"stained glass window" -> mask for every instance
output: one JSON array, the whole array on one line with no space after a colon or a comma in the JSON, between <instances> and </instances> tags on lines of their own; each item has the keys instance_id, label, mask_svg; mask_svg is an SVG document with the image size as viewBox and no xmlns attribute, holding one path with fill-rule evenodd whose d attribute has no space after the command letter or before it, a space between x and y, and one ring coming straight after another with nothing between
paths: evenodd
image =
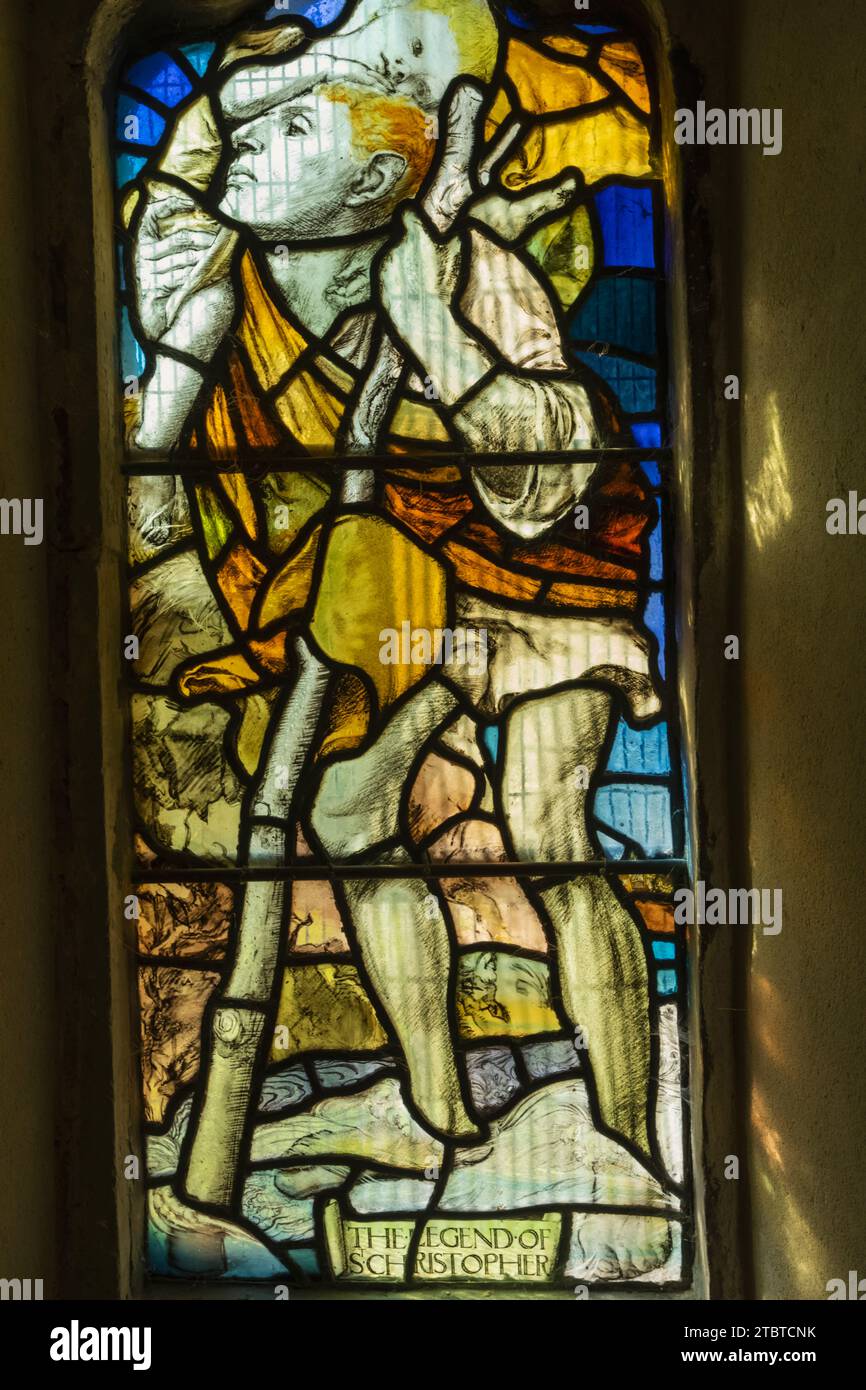
<instances>
[{"instance_id":1,"label":"stained glass window","mask_svg":"<svg viewBox=\"0 0 866 1390\"><path fill-rule=\"evenodd\" d=\"M690 1286L693 1239L686 1114L686 939L671 906L687 860L672 618L670 451L665 350L664 207L657 86L644 40L611 18L549 20L529 6L499 11L483 0L299 0L249 13L233 28L128 54L115 96L120 322L129 522L131 723L149 1271L156 1276L366 1288L672 1291Z\"/></svg>"}]
</instances>

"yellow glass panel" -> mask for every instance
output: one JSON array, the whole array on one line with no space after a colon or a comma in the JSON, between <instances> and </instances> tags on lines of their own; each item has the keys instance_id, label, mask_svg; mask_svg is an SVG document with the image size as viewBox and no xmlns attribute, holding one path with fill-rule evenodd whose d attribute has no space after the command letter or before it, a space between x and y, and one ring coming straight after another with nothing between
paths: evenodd
<instances>
[{"instance_id":1,"label":"yellow glass panel","mask_svg":"<svg viewBox=\"0 0 866 1390\"><path fill-rule=\"evenodd\" d=\"M387 706L429 673L429 662L380 659L384 630L400 634L404 623L429 632L446 624L445 570L439 563L390 524L375 516L354 515L337 518L330 535L311 627L312 634L326 656L336 662L357 668L368 674L382 706Z\"/></svg>"},{"instance_id":2,"label":"yellow glass panel","mask_svg":"<svg viewBox=\"0 0 866 1390\"><path fill-rule=\"evenodd\" d=\"M415 440L448 443L450 437L443 423L434 410L418 401L402 398L395 413L392 425L392 431L395 435Z\"/></svg>"},{"instance_id":3,"label":"yellow glass panel","mask_svg":"<svg viewBox=\"0 0 866 1390\"><path fill-rule=\"evenodd\" d=\"M317 526L308 537L298 552L287 560L270 583L263 600L259 618L260 626L264 628L281 618L286 619L303 608L309 594L316 555L321 534L321 526Z\"/></svg>"},{"instance_id":4,"label":"yellow glass panel","mask_svg":"<svg viewBox=\"0 0 866 1390\"><path fill-rule=\"evenodd\" d=\"M473 548L449 540L442 548L443 552L452 563L458 580L472 588L523 601L532 601L537 595L541 586L540 580L499 565Z\"/></svg>"},{"instance_id":5,"label":"yellow glass panel","mask_svg":"<svg viewBox=\"0 0 866 1390\"><path fill-rule=\"evenodd\" d=\"M231 458L237 451L237 441L234 429L230 418L226 393L222 385L218 384L214 390L206 417L205 426L209 451L213 457Z\"/></svg>"},{"instance_id":6,"label":"yellow glass panel","mask_svg":"<svg viewBox=\"0 0 866 1390\"><path fill-rule=\"evenodd\" d=\"M198 663L191 667L179 678L178 684L181 695L191 698L208 693L240 693L261 684L262 676L239 651L235 650L207 661Z\"/></svg>"},{"instance_id":7,"label":"yellow glass panel","mask_svg":"<svg viewBox=\"0 0 866 1390\"><path fill-rule=\"evenodd\" d=\"M636 609L638 605L638 595L636 590L631 592L622 586L608 588L562 581L551 586L547 595L549 602L557 606L580 610L610 607L620 609Z\"/></svg>"},{"instance_id":8,"label":"yellow glass panel","mask_svg":"<svg viewBox=\"0 0 866 1390\"><path fill-rule=\"evenodd\" d=\"M591 277L595 262L595 250L591 223L587 208L582 205L572 213L549 223L538 231L527 243L527 249L550 280L561 303L567 308L573 304Z\"/></svg>"},{"instance_id":9,"label":"yellow glass panel","mask_svg":"<svg viewBox=\"0 0 866 1390\"><path fill-rule=\"evenodd\" d=\"M477 952L461 957L457 1001L457 1017L460 1036L467 1039L503 1035L518 1037L559 1030L561 1024L551 1004L549 968L544 962L506 952Z\"/></svg>"},{"instance_id":10,"label":"yellow glass panel","mask_svg":"<svg viewBox=\"0 0 866 1390\"><path fill-rule=\"evenodd\" d=\"M268 549L276 555L284 554L293 544L300 530L328 501L332 490L327 482L310 474L293 472L267 474L262 483L262 488Z\"/></svg>"},{"instance_id":11,"label":"yellow glass panel","mask_svg":"<svg viewBox=\"0 0 866 1390\"><path fill-rule=\"evenodd\" d=\"M551 35L544 38L545 45L558 51L568 53L578 57L585 57L589 51L589 46L578 38L565 35Z\"/></svg>"},{"instance_id":12,"label":"yellow glass panel","mask_svg":"<svg viewBox=\"0 0 866 1390\"><path fill-rule=\"evenodd\" d=\"M241 473L222 473L219 480L224 492L237 514L249 538L255 540L257 536L258 526L255 507L249 484Z\"/></svg>"},{"instance_id":13,"label":"yellow glass panel","mask_svg":"<svg viewBox=\"0 0 866 1390\"><path fill-rule=\"evenodd\" d=\"M544 56L535 49L517 40L509 45L506 72L516 85L523 108L530 113L541 113L577 107L602 100L609 95L608 89L583 67L576 63L565 63Z\"/></svg>"},{"instance_id":14,"label":"yellow glass panel","mask_svg":"<svg viewBox=\"0 0 866 1390\"><path fill-rule=\"evenodd\" d=\"M277 693L274 689L261 693L253 693L243 701L243 713L236 737L236 750L239 761L249 776L253 776L257 770L262 746L270 721L273 704Z\"/></svg>"},{"instance_id":15,"label":"yellow glass panel","mask_svg":"<svg viewBox=\"0 0 866 1390\"><path fill-rule=\"evenodd\" d=\"M509 161L503 173L503 182L507 188L519 189L533 182L559 177L564 167L572 165L581 169L588 185L611 176L640 178L658 173L656 163L651 159L649 129L626 108L617 106L563 121L534 126L515 158Z\"/></svg>"},{"instance_id":16,"label":"yellow glass panel","mask_svg":"<svg viewBox=\"0 0 866 1390\"><path fill-rule=\"evenodd\" d=\"M334 753L346 751L359 745L366 735L369 724L370 702L362 680L348 672L339 681L334 699L328 709L327 728L316 757L321 758Z\"/></svg>"},{"instance_id":17,"label":"yellow glass panel","mask_svg":"<svg viewBox=\"0 0 866 1390\"><path fill-rule=\"evenodd\" d=\"M122 199L121 204L121 222L124 227L128 229L141 194L138 188L133 187Z\"/></svg>"},{"instance_id":18,"label":"yellow glass panel","mask_svg":"<svg viewBox=\"0 0 866 1390\"><path fill-rule=\"evenodd\" d=\"M485 139L489 141L511 112L511 104L505 91L501 88L497 93L486 120L485 125Z\"/></svg>"},{"instance_id":19,"label":"yellow glass panel","mask_svg":"<svg viewBox=\"0 0 866 1390\"><path fill-rule=\"evenodd\" d=\"M251 255L246 253L241 262L241 275L244 294L244 313L238 331L239 338L246 348L253 368L265 390L274 387L295 363L307 345L305 340L275 308L263 285Z\"/></svg>"},{"instance_id":20,"label":"yellow glass panel","mask_svg":"<svg viewBox=\"0 0 866 1390\"><path fill-rule=\"evenodd\" d=\"M243 544L236 544L227 554L217 573L218 583L234 615L244 627L248 622L253 603L266 572L264 567L255 555Z\"/></svg>"},{"instance_id":21,"label":"yellow glass panel","mask_svg":"<svg viewBox=\"0 0 866 1390\"><path fill-rule=\"evenodd\" d=\"M268 638L249 640L249 646L250 652L266 670L276 675L285 675L288 668L286 645L287 634L285 630L280 630Z\"/></svg>"},{"instance_id":22,"label":"yellow glass panel","mask_svg":"<svg viewBox=\"0 0 866 1390\"><path fill-rule=\"evenodd\" d=\"M179 117L167 145L165 155L158 165L160 170L182 179L200 191L207 191L216 168L223 148L209 99L203 95L190 104Z\"/></svg>"},{"instance_id":23,"label":"yellow glass panel","mask_svg":"<svg viewBox=\"0 0 866 1390\"><path fill-rule=\"evenodd\" d=\"M630 894L647 893L674 893L674 882L672 876L661 874L623 875L621 880L624 890Z\"/></svg>"},{"instance_id":24,"label":"yellow glass panel","mask_svg":"<svg viewBox=\"0 0 866 1390\"><path fill-rule=\"evenodd\" d=\"M276 400L276 408L281 419L292 436L308 450L315 453L332 453L342 411L342 404L307 370L292 379Z\"/></svg>"},{"instance_id":25,"label":"yellow glass panel","mask_svg":"<svg viewBox=\"0 0 866 1390\"><path fill-rule=\"evenodd\" d=\"M353 378L348 371L344 370L335 360L323 354L318 354L313 360L316 367L329 382L335 386L340 393L346 395L351 391L354 384Z\"/></svg>"},{"instance_id":26,"label":"yellow glass panel","mask_svg":"<svg viewBox=\"0 0 866 1390\"><path fill-rule=\"evenodd\" d=\"M378 1050L388 1042L355 964L340 962L289 966L284 972L270 1062L282 1061L301 1052L338 1049L352 1052ZM524 1037L559 1031L561 1024L551 1004L549 968L544 962L510 953L478 951L461 956L457 995L458 1032L464 1040L490 1036Z\"/></svg>"},{"instance_id":27,"label":"yellow glass panel","mask_svg":"<svg viewBox=\"0 0 866 1390\"><path fill-rule=\"evenodd\" d=\"M386 1046L387 1039L354 965L346 963L295 966L285 969L269 1061L278 1062L302 1052L333 1048L355 1051L370 1051Z\"/></svg>"},{"instance_id":28,"label":"yellow glass panel","mask_svg":"<svg viewBox=\"0 0 866 1390\"><path fill-rule=\"evenodd\" d=\"M196 489L196 497L208 556L210 560L218 555L231 535L233 528L233 522L221 504L214 488L209 485L198 485Z\"/></svg>"},{"instance_id":29,"label":"yellow glass panel","mask_svg":"<svg viewBox=\"0 0 866 1390\"><path fill-rule=\"evenodd\" d=\"M636 45L632 43L612 43L605 46L599 59L599 65L628 95L640 108L648 113L651 111L651 103L644 66Z\"/></svg>"}]
</instances>

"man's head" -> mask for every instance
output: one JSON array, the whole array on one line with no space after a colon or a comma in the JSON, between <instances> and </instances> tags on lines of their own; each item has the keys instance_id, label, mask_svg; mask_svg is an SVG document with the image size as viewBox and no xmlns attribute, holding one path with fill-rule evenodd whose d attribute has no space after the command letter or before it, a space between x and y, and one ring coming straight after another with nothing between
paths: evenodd
<instances>
[{"instance_id":1,"label":"man's head","mask_svg":"<svg viewBox=\"0 0 866 1390\"><path fill-rule=\"evenodd\" d=\"M339 31L309 44L296 56L285 56L285 44L298 42L297 29L238 36L225 58L232 68L219 94L232 142L221 209L228 218L247 225L264 240L326 239L383 226L399 201L414 194L427 172L435 146L431 121L450 82L461 73L488 80L496 59L497 31L484 0L363 0ZM256 62L244 57L255 52Z\"/></svg>"},{"instance_id":2,"label":"man's head","mask_svg":"<svg viewBox=\"0 0 866 1390\"><path fill-rule=\"evenodd\" d=\"M232 220L248 225L263 240L294 240L325 239L383 225L400 199L413 195L426 174L434 150L423 111L409 99L346 83L325 81L234 128L231 135L233 155L228 166L221 210Z\"/></svg>"}]
</instances>

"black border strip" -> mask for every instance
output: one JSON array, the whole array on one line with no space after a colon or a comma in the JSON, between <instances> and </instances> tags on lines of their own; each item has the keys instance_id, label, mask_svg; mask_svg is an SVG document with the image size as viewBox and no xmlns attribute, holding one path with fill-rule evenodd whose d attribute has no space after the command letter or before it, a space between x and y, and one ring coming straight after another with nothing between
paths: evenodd
<instances>
[{"instance_id":1,"label":"black border strip","mask_svg":"<svg viewBox=\"0 0 866 1390\"><path fill-rule=\"evenodd\" d=\"M673 874L688 870L687 859L667 858L555 862L551 861L525 861L417 862L377 864L340 861L329 864L308 862L292 865L224 865L179 867L164 864L136 870L130 880L136 884L201 882L242 883L254 881L331 880L373 879L526 877L569 878L584 874L609 873L616 875Z\"/></svg>"},{"instance_id":2,"label":"black border strip","mask_svg":"<svg viewBox=\"0 0 866 1390\"><path fill-rule=\"evenodd\" d=\"M388 472L405 468L433 467L526 466L529 458L533 464L560 464L564 462L639 462L673 459L673 448L663 446L604 448L568 451L532 451L531 455L522 454L450 452L401 454L352 455L345 457L329 454L297 456L281 453L235 454L230 458L203 458L199 456L157 457L128 460L121 465L121 474L153 476L163 474L213 477L214 473L243 472L255 473L278 471L309 471L316 468L367 469Z\"/></svg>"}]
</instances>

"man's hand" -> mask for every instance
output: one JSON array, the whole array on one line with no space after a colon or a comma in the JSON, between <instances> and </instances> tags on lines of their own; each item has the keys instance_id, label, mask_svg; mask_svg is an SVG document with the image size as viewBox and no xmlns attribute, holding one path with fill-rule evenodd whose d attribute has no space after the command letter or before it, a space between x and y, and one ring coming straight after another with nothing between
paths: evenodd
<instances>
[{"instance_id":1,"label":"man's hand","mask_svg":"<svg viewBox=\"0 0 866 1390\"><path fill-rule=\"evenodd\" d=\"M409 206L401 211L396 243L388 249L380 265L379 285L382 304L397 337L414 358L431 393L446 404L455 404L489 369L492 361L477 341L462 328L454 314L454 299L460 272L462 249L460 231L451 236L452 228L472 196L476 122L484 97L477 86L467 81L456 87L449 106L447 128L434 174L419 213Z\"/></svg>"},{"instance_id":2,"label":"man's hand","mask_svg":"<svg viewBox=\"0 0 866 1390\"><path fill-rule=\"evenodd\" d=\"M209 361L231 323L235 302L234 291L228 272L233 233L206 216L190 196L174 192L165 198L150 200L139 225L134 253L134 276L138 310L143 329L151 343L168 345L203 361Z\"/></svg>"},{"instance_id":3,"label":"man's hand","mask_svg":"<svg viewBox=\"0 0 866 1390\"><path fill-rule=\"evenodd\" d=\"M469 216L475 222L492 230L505 243L512 244L529 238L538 226L556 217L563 215L579 203L581 182L571 174L564 174L560 178L540 189L532 189L520 194L491 193L477 199L470 205Z\"/></svg>"},{"instance_id":4,"label":"man's hand","mask_svg":"<svg viewBox=\"0 0 866 1390\"><path fill-rule=\"evenodd\" d=\"M380 290L382 305L392 324L394 333L418 364L422 376L433 389L433 395L447 404L454 404L490 369L491 359L476 340L463 329L452 310L460 272L462 251L459 235L438 241L418 213L407 206L401 213L401 235L382 260L380 271Z\"/></svg>"}]
</instances>

